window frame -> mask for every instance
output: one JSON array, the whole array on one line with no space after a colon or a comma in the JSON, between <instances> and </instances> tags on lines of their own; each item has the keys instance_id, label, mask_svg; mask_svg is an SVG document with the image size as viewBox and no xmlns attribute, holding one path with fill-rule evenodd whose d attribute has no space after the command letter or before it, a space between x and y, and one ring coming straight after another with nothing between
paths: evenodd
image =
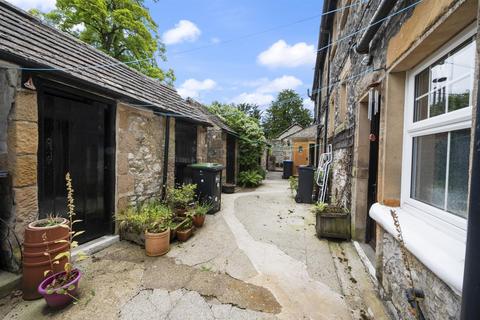
<instances>
[{"instance_id":1,"label":"window frame","mask_svg":"<svg viewBox=\"0 0 480 320\"><path fill-rule=\"evenodd\" d=\"M407 208L422 214L428 221L439 220L447 223L447 226L454 227L462 232L466 231L467 225L467 219L435 207L412 198L411 193L413 154L413 138L438 133L458 130L472 128L472 122L473 114L472 101L473 91L470 96L470 106L449 112L430 118L414 122L415 102L415 76L417 75L443 57L454 50L476 34L476 29L474 23L461 32L422 62L406 73L403 145L402 185L401 190L401 201L402 207ZM474 79L474 72L473 70L471 78L473 89Z\"/></svg>"}]
</instances>

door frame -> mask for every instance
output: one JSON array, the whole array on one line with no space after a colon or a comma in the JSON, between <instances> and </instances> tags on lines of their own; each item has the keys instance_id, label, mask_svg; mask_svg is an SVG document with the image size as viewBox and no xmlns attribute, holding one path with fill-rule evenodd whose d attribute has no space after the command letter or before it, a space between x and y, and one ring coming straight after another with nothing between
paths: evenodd
<instances>
[{"instance_id":1,"label":"door frame","mask_svg":"<svg viewBox=\"0 0 480 320\"><path fill-rule=\"evenodd\" d=\"M370 143L369 136L372 128L371 122L368 118L368 111L369 95L368 91L357 101L356 108L356 121L354 137L352 176L352 206L351 210L352 216L351 222L352 238L361 242L368 242L372 240L370 236L373 232L376 232L375 227L371 225L369 213L369 180L372 169L370 165ZM379 164L377 160L377 179L376 179L378 185L378 174ZM381 118L381 106L377 116ZM376 90L381 90L378 86ZM380 139L377 135L377 141ZM377 195L378 193L378 186L377 184Z\"/></svg>"},{"instance_id":2,"label":"door frame","mask_svg":"<svg viewBox=\"0 0 480 320\"><path fill-rule=\"evenodd\" d=\"M116 110L117 106L115 101L90 92L83 91L73 87L53 81L41 78L35 78L34 82L37 89L38 133L37 170L37 181L39 212L40 210L40 202L42 201L43 175L42 169L44 165L44 157L42 157L44 150L44 146L42 142L44 137L44 125L42 120L44 112L44 96L49 93L68 99L80 101L93 101L106 104L108 108L105 117L105 134L104 138L106 147L104 157L105 166L104 171L104 188L105 210L108 214L109 220L108 224L109 228L106 232L110 234L115 234L115 218L116 180Z\"/></svg>"}]
</instances>

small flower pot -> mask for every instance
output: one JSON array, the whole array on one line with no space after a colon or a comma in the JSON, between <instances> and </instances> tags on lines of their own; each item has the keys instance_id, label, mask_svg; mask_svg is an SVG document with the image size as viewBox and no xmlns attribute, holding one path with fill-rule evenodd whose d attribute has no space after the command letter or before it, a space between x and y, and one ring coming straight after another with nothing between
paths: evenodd
<instances>
[{"instance_id":1,"label":"small flower pot","mask_svg":"<svg viewBox=\"0 0 480 320\"><path fill-rule=\"evenodd\" d=\"M206 216L204 215L196 215L194 216L193 217L193 223L195 227L200 228L204 225L205 220Z\"/></svg>"},{"instance_id":2,"label":"small flower pot","mask_svg":"<svg viewBox=\"0 0 480 320\"><path fill-rule=\"evenodd\" d=\"M170 228L161 233L153 233L145 232L145 248L147 256L160 256L165 254L169 251L170 247Z\"/></svg>"},{"instance_id":3,"label":"small flower pot","mask_svg":"<svg viewBox=\"0 0 480 320\"><path fill-rule=\"evenodd\" d=\"M185 229L177 230L176 235L177 239L182 242L185 242L192 236L193 232L193 227L192 227Z\"/></svg>"},{"instance_id":4,"label":"small flower pot","mask_svg":"<svg viewBox=\"0 0 480 320\"><path fill-rule=\"evenodd\" d=\"M47 289L48 285L52 283L54 280L66 274L64 272L57 273L49 277L42 281L38 287L38 291L44 298L48 306L55 308L60 308L65 306L71 303L74 299L78 297L78 290L79 282L82 274L77 268L71 271L77 273L76 277L71 281L60 288L54 290L58 291L59 289L65 290L66 293L47 293ZM69 291L68 288L72 288Z\"/></svg>"}]
</instances>

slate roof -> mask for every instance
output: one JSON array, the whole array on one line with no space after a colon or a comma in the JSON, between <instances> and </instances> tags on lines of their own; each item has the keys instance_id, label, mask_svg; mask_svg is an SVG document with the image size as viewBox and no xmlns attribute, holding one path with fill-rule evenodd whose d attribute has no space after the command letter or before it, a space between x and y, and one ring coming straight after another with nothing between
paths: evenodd
<instances>
[{"instance_id":1,"label":"slate roof","mask_svg":"<svg viewBox=\"0 0 480 320\"><path fill-rule=\"evenodd\" d=\"M314 124L289 136L288 138L291 139L314 139L316 138L317 130L317 126L318 125Z\"/></svg>"},{"instance_id":2,"label":"slate roof","mask_svg":"<svg viewBox=\"0 0 480 320\"><path fill-rule=\"evenodd\" d=\"M203 123L209 123L203 114L189 105L182 99L174 88L146 76L124 64L118 64L117 60L69 35L49 26L22 10L4 1L0 0L0 59L6 60L19 64L24 68L51 68L62 69L58 71L42 71L51 77L57 75L90 85L109 93L113 96L122 97L139 104L146 105L152 109L175 114L192 121Z\"/></svg>"},{"instance_id":3,"label":"slate roof","mask_svg":"<svg viewBox=\"0 0 480 320\"><path fill-rule=\"evenodd\" d=\"M274 140L282 140L304 129L303 127L296 123L295 123L280 133ZM292 132L288 132L293 129L295 129L296 130Z\"/></svg>"},{"instance_id":4,"label":"slate roof","mask_svg":"<svg viewBox=\"0 0 480 320\"><path fill-rule=\"evenodd\" d=\"M187 103L201 111L210 121L212 125L216 126L227 132L232 134L236 134L236 132L232 129L226 124L225 124L221 118L216 115L212 113L202 104L195 100L191 98L187 98Z\"/></svg>"}]
</instances>

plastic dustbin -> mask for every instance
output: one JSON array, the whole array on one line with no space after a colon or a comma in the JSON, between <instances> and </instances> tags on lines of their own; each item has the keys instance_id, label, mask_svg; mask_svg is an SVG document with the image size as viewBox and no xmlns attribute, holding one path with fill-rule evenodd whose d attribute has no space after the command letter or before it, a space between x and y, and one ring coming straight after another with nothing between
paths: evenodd
<instances>
[{"instance_id":1,"label":"plastic dustbin","mask_svg":"<svg viewBox=\"0 0 480 320\"><path fill-rule=\"evenodd\" d=\"M299 166L298 170L299 174L298 187L297 194L294 200L298 203L313 203L314 179L315 168L310 166Z\"/></svg>"},{"instance_id":2,"label":"plastic dustbin","mask_svg":"<svg viewBox=\"0 0 480 320\"><path fill-rule=\"evenodd\" d=\"M197 185L196 195L199 202L210 204L213 208L207 213L212 214L220 210L221 206L222 177L222 171L224 167L223 165L216 163L197 163L197 164L188 165L192 172L192 183Z\"/></svg>"},{"instance_id":3,"label":"plastic dustbin","mask_svg":"<svg viewBox=\"0 0 480 320\"><path fill-rule=\"evenodd\" d=\"M284 160L283 163L283 174L282 178L285 179L289 179L293 174L293 161L289 160Z\"/></svg>"}]
</instances>

